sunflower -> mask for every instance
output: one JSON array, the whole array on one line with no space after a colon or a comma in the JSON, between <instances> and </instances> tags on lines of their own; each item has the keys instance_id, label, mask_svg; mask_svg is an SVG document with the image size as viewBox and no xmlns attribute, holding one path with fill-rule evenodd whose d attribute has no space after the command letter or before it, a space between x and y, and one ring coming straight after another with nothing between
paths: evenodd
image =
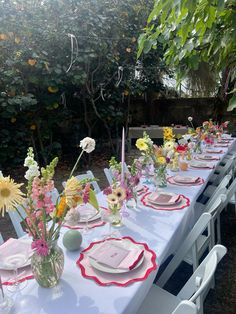
<instances>
[{"instance_id":1,"label":"sunflower","mask_svg":"<svg viewBox=\"0 0 236 314\"><path fill-rule=\"evenodd\" d=\"M4 216L5 210L14 210L16 206L24 201L23 195L25 195L21 192L20 188L23 184L18 184L14 182L14 180L9 177L0 177L0 212L2 212L2 216Z\"/></svg>"},{"instance_id":2,"label":"sunflower","mask_svg":"<svg viewBox=\"0 0 236 314\"><path fill-rule=\"evenodd\" d=\"M136 144L135 144L138 149L142 151L143 149L143 151L147 151L148 150L148 146L145 140L146 139L140 138L136 141Z\"/></svg>"},{"instance_id":3,"label":"sunflower","mask_svg":"<svg viewBox=\"0 0 236 314\"><path fill-rule=\"evenodd\" d=\"M115 197L117 197L119 201L123 201L126 197L126 192L124 188L120 187L117 188L113 190L113 194L117 196Z\"/></svg>"}]
</instances>

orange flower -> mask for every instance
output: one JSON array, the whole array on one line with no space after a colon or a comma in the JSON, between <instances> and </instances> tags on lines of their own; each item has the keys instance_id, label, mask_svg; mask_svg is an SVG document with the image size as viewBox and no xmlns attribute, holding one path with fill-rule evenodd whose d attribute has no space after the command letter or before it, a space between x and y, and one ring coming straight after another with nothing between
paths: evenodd
<instances>
[{"instance_id":1,"label":"orange flower","mask_svg":"<svg viewBox=\"0 0 236 314\"><path fill-rule=\"evenodd\" d=\"M27 63L32 66L33 66L38 62L34 59L28 59Z\"/></svg>"},{"instance_id":2,"label":"orange flower","mask_svg":"<svg viewBox=\"0 0 236 314\"><path fill-rule=\"evenodd\" d=\"M66 199L66 197L64 196L62 196L58 205L56 213L56 217L58 218L62 217L64 213L67 206Z\"/></svg>"},{"instance_id":3,"label":"orange flower","mask_svg":"<svg viewBox=\"0 0 236 314\"><path fill-rule=\"evenodd\" d=\"M0 40L7 40L8 38L6 34L0 34Z\"/></svg>"}]
</instances>

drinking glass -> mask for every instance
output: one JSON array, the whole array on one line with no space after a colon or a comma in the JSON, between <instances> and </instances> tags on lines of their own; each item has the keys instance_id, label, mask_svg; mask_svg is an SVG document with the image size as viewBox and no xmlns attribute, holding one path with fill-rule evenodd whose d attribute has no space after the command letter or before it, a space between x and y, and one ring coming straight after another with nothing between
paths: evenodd
<instances>
[{"instance_id":1,"label":"drinking glass","mask_svg":"<svg viewBox=\"0 0 236 314\"><path fill-rule=\"evenodd\" d=\"M28 260L28 256L18 253L19 254L10 255L6 260L8 266L10 266L13 271L13 277L8 280L8 281L13 283L7 286L8 291L13 292L14 292L24 289L27 284L27 280L21 281L20 280L23 273L23 271L20 275L18 272L18 268L23 267L21 266L25 265Z\"/></svg>"}]
</instances>

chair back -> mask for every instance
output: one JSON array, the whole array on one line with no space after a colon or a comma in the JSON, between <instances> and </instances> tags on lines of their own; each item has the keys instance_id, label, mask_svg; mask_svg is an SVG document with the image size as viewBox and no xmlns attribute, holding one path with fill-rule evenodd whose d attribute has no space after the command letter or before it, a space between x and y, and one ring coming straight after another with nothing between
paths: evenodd
<instances>
[{"instance_id":1,"label":"chair back","mask_svg":"<svg viewBox=\"0 0 236 314\"><path fill-rule=\"evenodd\" d=\"M21 217L16 210L9 210L8 213L18 238L19 238L25 235L26 234L22 227L21 222L26 218L26 214L24 210L21 206L17 206L17 209L21 215Z\"/></svg>"},{"instance_id":2,"label":"chair back","mask_svg":"<svg viewBox=\"0 0 236 314\"><path fill-rule=\"evenodd\" d=\"M91 181L91 183L93 187L96 194L100 192L101 192L101 190L96 180L95 181L95 176L94 176L92 171L88 170L85 174L81 174L76 176L76 177L78 180L89 179L94 179L94 181Z\"/></svg>"},{"instance_id":3,"label":"chair back","mask_svg":"<svg viewBox=\"0 0 236 314\"><path fill-rule=\"evenodd\" d=\"M111 168L104 168L104 173L108 181L109 185L112 185L113 183L113 175L110 169Z\"/></svg>"},{"instance_id":4,"label":"chair back","mask_svg":"<svg viewBox=\"0 0 236 314\"><path fill-rule=\"evenodd\" d=\"M207 213L203 213L187 236L178 250L157 281L158 286L163 287L183 260L187 254L196 243L196 242L199 237L210 223L211 218L211 214Z\"/></svg>"},{"instance_id":5,"label":"chair back","mask_svg":"<svg viewBox=\"0 0 236 314\"><path fill-rule=\"evenodd\" d=\"M205 209L206 212L210 212L212 213L217 209L217 205L218 203L218 206L221 201L222 200L218 200L219 195L227 195L227 189L225 186L224 188L218 189L217 193L213 193L213 195L211 196L206 204Z\"/></svg>"},{"instance_id":6,"label":"chair back","mask_svg":"<svg viewBox=\"0 0 236 314\"><path fill-rule=\"evenodd\" d=\"M104 168L104 173L108 181L109 185L112 185L113 183L113 177L114 179L113 170L112 172L111 168ZM124 172L129 172L129 169L126 163L124 165Z\"/></svg>"},{"instance_id":7,"label":"chair back","mask_svg":"<svg viewBox=\"0 0 236 314\"><path fill-rule=\"evenodd\" d=\"M173 314L197 314L197 309L196 305L192 302L188 300L183 300L185 301L181 301L180 303L172 313Z\"/></svg>"},{"instance_id":8,"label":"chair back","mask_svg":"<svg viewBox=\"0 0 236 314\"><path fill-rule=\"evenodd\" d=\"M232 182L230 186L229 186L226 194L227 196L227 200L229 203L229 199L230 201L234 195L235 197L236 191L236 177Z\"/></svg>"},{"instance_id":9,"label":"chair back","mask_svg":"<svg viewBox=\"0 0 236 314\"><path fill-rule=\"evenodd\" d=\"M209 213L214 217L217 215L218 212L219 214L226 205L227 201L227 189L225 188L221 188L216 195L212 198L210 200L207 204L205 210L205 211Z\"/></svg>"},{"instance_id":10,"label":"chair back","mask_svg":"<svg viewBox=\"0 0 236 314\"><path fill-rule=\"evenodd\" d=\"M0 232L0 245L4 243L3 237L2 236Z\"/></svg>"},{"instance_id":11,"label":"chair back","mask_svg":"<svg viewBox=\"0 0 236 314\"><path fill-rule=\"evenodd\" d=\"M227 250L224 246L220 245L215 245L195 271L178 294L178 297L183 300L187 299L192 302L196 304L200 313L203 313L203 300L204 294L208 289L214 276L217 265L222 258L226 254Z\"/></svg>"},{"instance_id":12,"label":"chair back","mask_svg":"<svg viewBox=\"0 0 236 314\"><path fill-rule=\"evenodd\" d=\"M230 171L234 169L235 164L236 156L233 156L229 158L226 163L221 169L220 173L219 174L217 177L217 179L213 182L216 184L220 184L220 183L222 179L225 175L230 173Z\"/></svg>"}]
</instances>

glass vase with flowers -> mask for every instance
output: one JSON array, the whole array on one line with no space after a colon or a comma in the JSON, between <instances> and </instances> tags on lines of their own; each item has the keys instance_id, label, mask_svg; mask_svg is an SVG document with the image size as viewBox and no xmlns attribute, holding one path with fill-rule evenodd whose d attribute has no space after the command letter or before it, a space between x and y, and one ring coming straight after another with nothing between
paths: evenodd
<instances>
[{"instance_id":1,"label":"glass vase with flowers","mask_svg":"<svg viewBox=\"0 0 236 314\"><path fill-rule=\"evenodd\" d=\"M54 197L56 189L55 190L53 178L58 161L57 157L53 159L51 163L44 168L39 169L38 163L35 161L33 149L29 147L27 156L25 160L24 166L28 168L25 175L28 182L26 188L26 194L21 191L22 184L17 184L9 177L0 176L0 210L3 216L5 211L14 210L22 217L27 232L32 239L32 244L33 254L31 260L32 272L37 282L44 287L52 287L57 284L62 274L64 265L64 255L62 250L57 244L63 221L70 207L74 207L83 202L88 202L98 210L98 205L94 191L90 187L89 182L78 181L73 175L74 172L83 153L85 152L89 153L93 151L95 147L95 141L90 138L85 138L79 143L82 150L73 168L61 194ZM24 218L19 210L20 205L23 209L27 218Z\"/></svg>"}]
</instances>

